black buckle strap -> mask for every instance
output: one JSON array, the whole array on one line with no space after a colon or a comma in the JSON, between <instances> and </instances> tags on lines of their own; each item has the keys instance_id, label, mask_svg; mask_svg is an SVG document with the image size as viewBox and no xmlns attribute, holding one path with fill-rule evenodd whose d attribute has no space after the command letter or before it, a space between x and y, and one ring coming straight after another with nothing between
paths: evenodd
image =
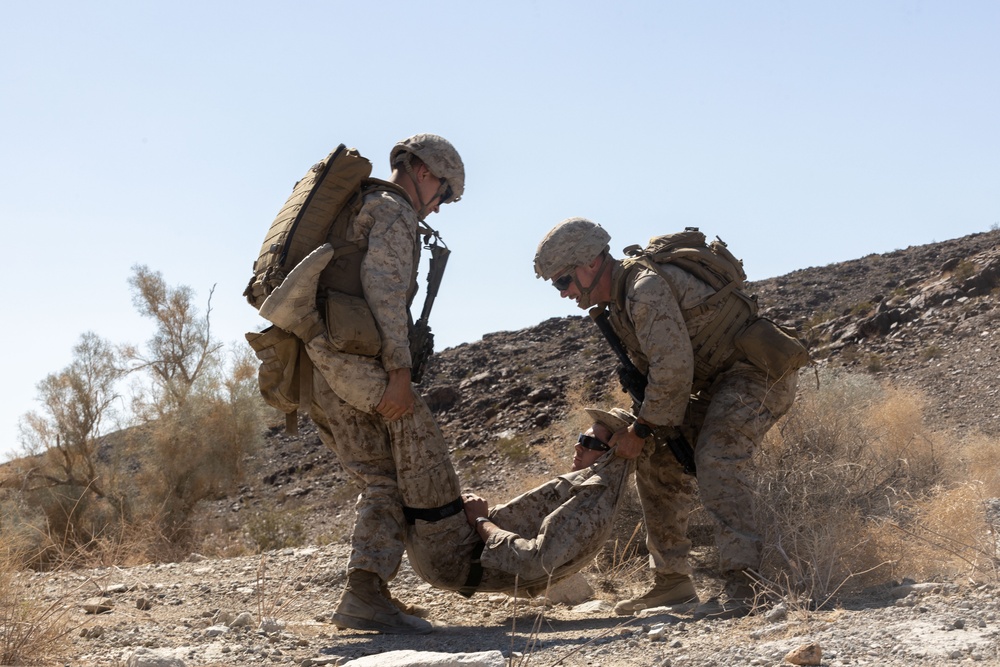
<instances>
[{"instance_id":1,"label":"black buckle strap","mask_svg":"<svg viewBox=\"0 0 1000 667\"><path fill-rule=\"evenodd\" d=\"M409 525L414 525L417 519L429 522L435 522L462 512L464 507L461 497L443 506L435 508L415 508L403 506L404 517Z\"/></svg>"},{"instance_id":2,"label":"black buckle strap","mask_svg":"<svg viewBox=\"0 0 1000 667\"><path fill-rule=\"evenodd\" d=\"M457 592L464 597L471 598L475 593L482 580L483 570L481 563L481 555L485 547L485 542L480 542L474 549L471 555L471 564L469 574L465 583Z\"/></svg>"}]
</instances>

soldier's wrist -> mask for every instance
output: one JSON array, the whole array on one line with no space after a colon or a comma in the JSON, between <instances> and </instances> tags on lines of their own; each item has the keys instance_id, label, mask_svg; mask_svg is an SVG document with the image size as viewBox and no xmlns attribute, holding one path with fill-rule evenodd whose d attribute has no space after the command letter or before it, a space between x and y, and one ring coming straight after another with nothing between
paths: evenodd
<instances>
[{"instance_id":1,"label":"soldier's wrist","mask_svg":"<svg viewBox=\"0 0 1000 667\"><path fill-rule=\"evenodd\" d=\"M641 439L646 439L652 435L653 429L647 424L637 420L633 424L630 429L633 434Z\"/></svg>"}]
</instances>

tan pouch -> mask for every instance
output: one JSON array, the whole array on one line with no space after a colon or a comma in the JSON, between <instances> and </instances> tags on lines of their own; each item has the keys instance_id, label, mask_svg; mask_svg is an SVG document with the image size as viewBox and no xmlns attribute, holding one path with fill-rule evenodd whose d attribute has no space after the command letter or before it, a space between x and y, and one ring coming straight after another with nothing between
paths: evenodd
<instances>
[{"instance_id":1,"label":"tan pouch","mask_svg":"<svg viewBox=\"0 0 1000 667\"><path fill-rule=\"evenodd\" d=\"M737 336L734 342L736 349L743 353L751 364L764 371L772 378L777 379L797 370L810 362L809 354L807 349L794 333L765 318L759 318L752 323Z\"/></svg>"},{"instance_id":2,"label":"tan pouch","mask_svg":"<svg viewBox=\"0 0 1000 667\"><path fill-rule=\"evenodd\" d=\"M373 357L378 355L381 349L381 337L373 315L366 301L362 298L331 290L326 293L326 322L331 345L337 351Z\"/></svg>"},{"instance_id":3,"label":"tan pouch","mask_svg":"<svg viewBox=\"0 0 1000 667\"><path fill-rule=\"evenodd\" d=\"M299 406L300 393L299 372L299 356L305 354L301 341L294 335L275 326L272 326L261 332L250 332L244 335L261 362L258 373L259 387L265 402L287 414L296 412Z\"/></svg>"}]
</instances>

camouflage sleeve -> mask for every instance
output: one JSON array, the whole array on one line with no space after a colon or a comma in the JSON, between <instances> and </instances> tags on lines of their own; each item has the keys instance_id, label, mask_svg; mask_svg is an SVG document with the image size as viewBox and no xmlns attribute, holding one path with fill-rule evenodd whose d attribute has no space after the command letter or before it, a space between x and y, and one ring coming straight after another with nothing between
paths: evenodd
<instances>
[{"instance_id":1,"label":"camouflage sleeve","mask_svg":"<svg viewBox=\"0 0 1000 667\"><path fill-rule=\"evenodd\" d=\"M407 206L387 193L377 193L367 198L357 218L355 231L368 236L368 250L361 267L361 280L366 300L379 327L382 340L382 364L387 371L411 367L411 359L408 338L408 295L417 270L415 258L419 251L416 214Z\"/></svg>"},{"instance_id":2,"label":"camouflage sleeve","mask_svg":"<svg viewBox=\"0 0 1000 667\"><path fill-rule=\"evenodd\" d=\"M676 296L668 283L652 272L645 271L640 273L628 294L626 307L641 349L648 362L647 383L644 401L638 416L647 422L657 425L678 425L682 423L692 387L694 371L694 358L689 334Z\"/></svg>"}]
</instances>

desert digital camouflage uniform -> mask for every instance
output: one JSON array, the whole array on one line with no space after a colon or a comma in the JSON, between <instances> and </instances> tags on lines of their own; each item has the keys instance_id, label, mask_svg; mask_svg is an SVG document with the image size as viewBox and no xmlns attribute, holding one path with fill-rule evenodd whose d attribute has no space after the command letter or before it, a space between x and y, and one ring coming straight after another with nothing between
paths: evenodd
<instances>
[{"instance_id":1,"label":"desert digital camouflage uniform","mask_svg":"<svg viewBox=\"0 0 1000 667\"><path fill-rule=\"evenodd\" d=\"M687 537L687 519L697 492L705 509L716 519L720 569L724 573L759 567L761 540L754 523L753 500L747 464L766 431L793 405L797 383L797 374L770 382L765 372L741 360L712 378L696 377L691 339L714 318L712 310L685 322L681 311L701 303L715 291L694 276L671 264L662 265L668 279L642 267L630 274L618 260L612 264L612 294L625 297L610 307L610 320L638 369L647 375L648 383L638 416L651 424L679 426L694 447L697 470L697 488L693 478L684 474L667 446L644 449L637 462L636 480L646 524L651 566L658 572L692 574L687 558L691 544Z\"/></svg>"},{"instance_id":2,"label":"desert digital camouflage uniform","mask_svg":"<svg viewBox=\"0 0 1000 667\"><path fill-rule=\"evenodd\" d=\"M385 389L387 371L411 367L408 339L408 309L417 288L416 278L420 254L417 215L410 203L398 194L381 190L367 195L360 211L348 229L348 241L356 242L367 239L368 250L360 268L365 298L380 329L382 348L379 359L333 352L326 337L318 337L308 342L306 350L319 372L315 373L312 415L324 443L335 451L342 465L363 487L356 504L357 513L348 568L375 572L384 582L393 579L404 551L405 523L399 486L405 482L420 500L411 507L440 507L460 497L460 488L443 438L425 402L416 394L413 414L388 423L375 410ZM423 459L420 472L405 463L412 459L411 451L419 451ZM338 392L333 390L325 378L339 372Z\"/></svg>"},{"instance_id":3,"label":"desert digital camouflage uniform","mask_svg":"<svg viewBox=\"0 0 1000 667\"><path fill-rule=\"evenodd\" d=\"M634 461L617 458L610 452L589 468L564 474L504 504L493 507L488 514L497 527L479 557L484 572L476 591L524 591L532 596L542 593L548 584L569 576L589 563L608 539L626 480L635 468ZM386 527L385 517L375 513L393 511L398 507L440 507L461 496L460 484L448 458L444 438L422 401L414 417L392 422L379 422L393 444L391 448L375 450L371 460L355 461L352 470L360 470L368 484L359 499L356 532ZM405 541L412 568L426 581L439 588L459 590L467 583L475 551L483 542L463 512L432 522L418 519L408 527L399 509L390 533L380 535L373 548L360 550L354 542L351 562L366 556L364 563L394 569L398 564L397 545L386 538ZM337 400L346 418L338 423L336 443L363 436L371 421L366 407L381 396L387 380L386 373L375 360L334 351L318 337L307 345L318 372L329 380L316 388L324 392L318 403ZM346 395L342 401L329 386Z\"/></svg>"},{"instance_id":4,"label":"desert digital camouflage uniform","mask_svg":"<svg viewBox=\"0 0 1000 667\"><path fill-rule=\"evenodd\" d=\"M498 529L491 533L480 557L483 574L476 591L523 592L531 596L542 594L548 585L577 572L592 560L608 540L626 481L634 467L634 462L615 457L612 451L588 468L561 475L510 501L490 509L489 516ZM458 591L468 579L475 546L483 544L475 529L469 525L464 514L431 524L419 520L408 535L407 553L414 571L434 586Z\"/></svg>"}]
</instances>

